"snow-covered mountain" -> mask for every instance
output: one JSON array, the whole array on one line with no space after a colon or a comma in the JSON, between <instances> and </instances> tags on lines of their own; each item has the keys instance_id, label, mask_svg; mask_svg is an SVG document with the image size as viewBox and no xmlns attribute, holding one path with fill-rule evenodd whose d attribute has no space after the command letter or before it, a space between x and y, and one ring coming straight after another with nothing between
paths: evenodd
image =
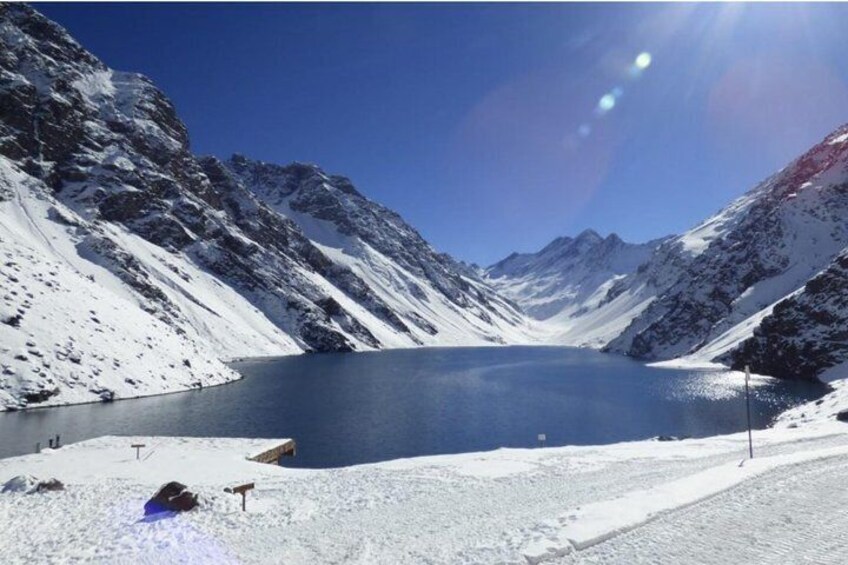
<instances>
[{"instance_id":1,"label":"snow-covered mountain","mask_svg":"<svg viewBox=\"0 0 848 565\"><path fill-rule=\"evenodd\" d=\"M660 241L638 244L625 243L615 233L604 238L592 230L585 230L575 238L563 237L557 238L537 253L515 253L486 269L486 277L502 294L520 304L528 315L540 320L546 320L553 325L565 325L570 320L597 308L615 282L632 273L647 260Z\"/></svg>"},{"instance_id":2,"label":"snow-covered mountain","mask_svg":"<svg viewBox=\"0 0 848 565\"><path fill-rule=\"evenodd\" d=\"M550 322L553 342L603 348L649 361L687 357L690 362L726 361L736 366L750 364L755 371L790 378L811 378L847 360L845 300L848 292L842 268L848 236L848 128L844 125L796 160L710 218L684 234L658 241L653 251L638 249L628 272L587 268L590 260L604 255L592 248L600 238L586 237L557 240L537 255L511 256L487 271L494 284L531 313ZM628 260L632 250L625 247ZM560 253L570 258L562 262Z\"/></svg>"},{"instance_id":3,"label":"snow-covered mountain","mask_svg":"<svg viewBox=\"0 0 848 565\"><path fill-rule=\"evenodd\" d=\"M207 385L238 378L219 359L239 356L435 345L503 344L526 340L528 320L469 269L433 249L401 217L362 196L346 178L326 174L313 165L276 166L236 156L225 162L191 153L188 134L170 101L144 76L109 69L58 26L23 4L0 5L0 236L2 299L0 306L0 409L134 396Z\"/></svg>"},{"instance_id":4,"label":"snow-covered mountain","mask_svg":"<svg viewBox=\"0 0 848 565\"><path fill-rule=\"evenodd\" d=\"M715 358L735 348L740 340L748 337L777 303L794 293L830 264L848 244L848 223L848 127L842 127L785 168L697 227L661 246L644 271L635 276L627 287L652 286L656 299L633 320L628 329L609 344L609 349L645 359L665 359L698 353Z\"/></svg>"}]
</instances>

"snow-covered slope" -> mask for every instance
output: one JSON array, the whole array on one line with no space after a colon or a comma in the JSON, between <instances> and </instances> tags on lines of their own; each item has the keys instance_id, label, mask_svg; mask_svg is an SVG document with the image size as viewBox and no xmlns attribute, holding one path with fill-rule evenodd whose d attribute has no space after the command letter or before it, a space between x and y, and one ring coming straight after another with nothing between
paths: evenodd
<instances>
[{"instance_id":1,"label":"snow-covered slope","mask_svg":"<svg viewBox=\"0 0 848 565\"><path fill-rule=\"evenodd\" d=\"M615 233L604 238L592 230L586 230L575 237L559 237L537 253L513 254L485 270L486 279L500 292L517 303L532 317L545 321L550 333L547 339L555 343L584 346L602 346L621 332L632 317L627 313L639 308L639 300L619 300L613 307L599 308L611 300L610 292L619 282L637 271L650 257L663 240L657 240L642 244L625 243Z\"/></svg>"},{"instance_id":2,"label":"snow-covered slope","mask_svg":"<svg viewBox=\"0 0 848 565\"><path fill-rule=\"evenodd\" d=\"M473 345L525 341L530 322L469 269L434 250L396 214L364 198L345 178L328 175L311 165L275 166L235 157L227 163L191 154L187 132L169 100L144 76L110 70L54 24L27 6L2 4L0 10L0 214L4 257L2 348L1 409L99 399L102 395L118 397L169 391L236 378L218 359L240 356L436 345ZM72 337L79 342L92 323L90 316L106 323L124 348L99 343L95 334L79 347L82 354L117 358L115 375L100 367L99 383L71 390L76 364L39 362ZM34 298L16 284L35 285L45 273L56 272ZM89 303L87 296L98 296L115 316ZM134 366L151 349L162 355ZM148 346L148 337L174 343ZM36 347L43 357L20 351Z\"/></svg>"},{"instance_id":3,"label":"snow-covered slope","mask_svg":"<svg viewBox=\"0 0 848 565\"><path fill-rule=\"evenodd\" d=\"M135 294L110 270L85 259L64 232L66 228L48 217L58 220L63 212L51 205L31 179L13 168L5 157L0 157L0 186L12 196L12 201L0 202L0 284L2 288L0 306L0 409L49 404L106 400L167 392L218 384L239 378L237 374L221 363L212 347L200 338L190 325L170 323L157 298L147 300ZM94 242L94 236L77 239L79 247Z\"/></svg>"},{"instance_id":4,"label":"snow-covered slope","mask_svg":"<svg viewBox=\"0 0 848 565\"><path fill-rule=\"evenodd\" d=\"M635 272L638 267L647 260L659 241L642 244L627 244L614 234L604 238L592 230L586 230L575 238L559 237L537 253L514 254L486 269L486 275L494 286L506 296L521 304L525 311L535 318L543 320L555 317L560 320L577 316L589 309L597 306L614 282L625 275Z\"/></svg>"},{"instance_id":5,"label":"snow-covered slope","mask_svg":"<svg viewBox=\"0 0 848 565\"><path fill-rule=\"evenodd\" d=\"M296 163L285 167L251 160L237 154L224 164L233 176L272 210L294 220L313 244L336 265L349 270L374 292L375 297L362 297L364 306L415 343L448 344L485 341L499 343L523 341L530 327L516 307L501 297L474 273L448 255L438 253L409 225L396 213L366 198L344 177L326 174L315 166ZM409 345L409 341L400 341L399 345Z\"/></svg>"}]
</instances>

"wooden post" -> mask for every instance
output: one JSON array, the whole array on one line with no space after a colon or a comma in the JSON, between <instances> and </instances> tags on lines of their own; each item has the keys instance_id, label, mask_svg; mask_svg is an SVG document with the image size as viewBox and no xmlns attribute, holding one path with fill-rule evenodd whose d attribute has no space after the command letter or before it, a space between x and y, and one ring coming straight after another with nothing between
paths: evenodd
<instances>
[{"instance_id":1,"label":"wooden post","mask_svg":"<svg viewBox=\"0 0 848 565\"><path fill-rule=\"evenodd\" d=\"M255 483L247 483L235 487L224 489L228 492L237 494L241 494L242 498L242 510L246 512L246 492L255 488Z\"/></svg>"},{"instance_id":2,"label":"wooden post","mask_svg":"<svg viewBox=\"0 0 848 565\"><path fill-rule=\"evenodd\" d=\"M750 398L749 384L750 374L750 370L748 364L745 367L745 383L746 405L747 425L748 429L749 449L749 457L753 460L752 434L751 427Z\"/></svg>"},{"instance_id":3,"label":"wooden post","mask_svg":"<svg viewBox=\"0 0 848 565\"><path fill-rule=\"evenodd\" d=\"M57 434L55 440L55 448L59 449L58 448L60 447L60 436L61 435Z\"/></svg>"},{"instance_id":4,"label":"wooden post","mask_svg":"<svg viewBox=\"0 0 848 565\"><path fill-rule=\"evenodd\" d=\"M49 441L49 448L53 449L53 439L51 438L47 441Z\"/></svg>"},{"instance_id":5,"label":"wooden post","mask_svg":"<svg viewBox=\"0 0 848 565\"><path fill-rule=\"evenodd\" d=\"M136 449L137 460L139 460L140 454L140 449L147 446L144 444L131 444L131 447Z\"/></svg>"},{"instance_id":6,"label":"wooden post","mask_svg":"<svg viewBox=\"0 0 848 565\"><path fill-rule=\"evenodd\" d=\"M36 445L36 453L40 453L41 449L41 445L40 442L37 442Z\"/></svg>"}]
</instances>

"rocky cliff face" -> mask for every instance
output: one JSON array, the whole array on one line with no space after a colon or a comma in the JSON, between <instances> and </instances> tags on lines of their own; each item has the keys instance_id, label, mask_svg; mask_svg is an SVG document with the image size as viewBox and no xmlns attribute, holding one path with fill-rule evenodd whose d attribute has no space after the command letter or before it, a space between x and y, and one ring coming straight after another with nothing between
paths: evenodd
<instances>
[{"instance_id":1,"label":"rocky cliff face","mask_svg":"<svg viewBox=\"0 0 848 565\"><path fill-rule=\"evenodd\" d=\"M155 335L170 336L173 355L156 374L123 376L138 352L133 347L113 352L123 370L101 369L97 384L69 391L74 380L69 367L39 364L37 355L16 354L13 346L0 351L4 372L0 403L14 408L47 399L48 404L99 398L103 388L120 397L213 383L237 377L217 360L221 357L311 351L345 351L388 347L516 342L523 338L524 317L471 272L431 248L400 216L363 197L346 178L326 174L313 165L276 166L236 156L226 162L192 154L187 131L168 98L143 76L109 69L57 26L26 5L0 5L0 215L3 219L2 250L8 260L2 344L50 340L52 345L75 338L78 311L59 308L56 301L68 299L49 285L30 298L22 288L12 293L11 280L40 275L21 264L43 264L50 273L60 268L68 285L99 289L118 314L111 325L114 334L136 335L124 323L147 329L136 337L144 350ZM56 311L49 330L25 306L26 299L38 309Z\"/></svg>"},{"instance_id":2,"label":"rocky cliff face","mask_svg":"<svg viewBox=\"0 0 848 565\"><path fill-rule=\"evenodd\" d=\"M409 225L396 213L362 196L347 178L335 175L328 175L313 165L295 164L283 167L251 160L236 154L225 164L253 194L278 213L295 219L309 239L333 255L336 261L364 273L370 273L380 269L379 263L392 264L391 281L394 289L423 302L430 302L425 288L435 290L441 303L449 309L470 312L478 321L488 324L498 320L507 324L522 323L517 310L499 296L473 273L448 255L438 253ZM412 310L409 322L413 324L427 316ZM404 321L392 319L391 324L405 332ZM389 316L380 305L376 305L376 313L381 316Z\"/></svg>"}]
</instances>

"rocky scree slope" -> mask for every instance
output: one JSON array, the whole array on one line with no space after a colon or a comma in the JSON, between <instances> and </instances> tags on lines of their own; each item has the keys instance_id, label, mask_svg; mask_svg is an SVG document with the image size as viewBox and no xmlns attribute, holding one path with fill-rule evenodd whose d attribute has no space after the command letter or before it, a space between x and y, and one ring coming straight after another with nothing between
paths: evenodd
<instances>
[{"instance_id":1,"label":"rocky scree slope","mask_svg":"<svg viewBox=\"0 0 848 565\"><path fill-rule=\"evenodd\" d=\"M110 70L57 26L24 4L1 4L0 11L0 212L2 219L3 284L0 409L141 395L217 383L237 378L218 358L252 355L432 345L506 343L524 340L526 318L470 271L434 250L399 216L364 198L347 179L325 174L315 166L298 164L282 167L235 157L226 162L192 154L187 131L169 100L144 76ZM114 346L105 351L104 331L114 336ZM102 357L96 368L89 360Z\"/></svg>"}]
</instances>

